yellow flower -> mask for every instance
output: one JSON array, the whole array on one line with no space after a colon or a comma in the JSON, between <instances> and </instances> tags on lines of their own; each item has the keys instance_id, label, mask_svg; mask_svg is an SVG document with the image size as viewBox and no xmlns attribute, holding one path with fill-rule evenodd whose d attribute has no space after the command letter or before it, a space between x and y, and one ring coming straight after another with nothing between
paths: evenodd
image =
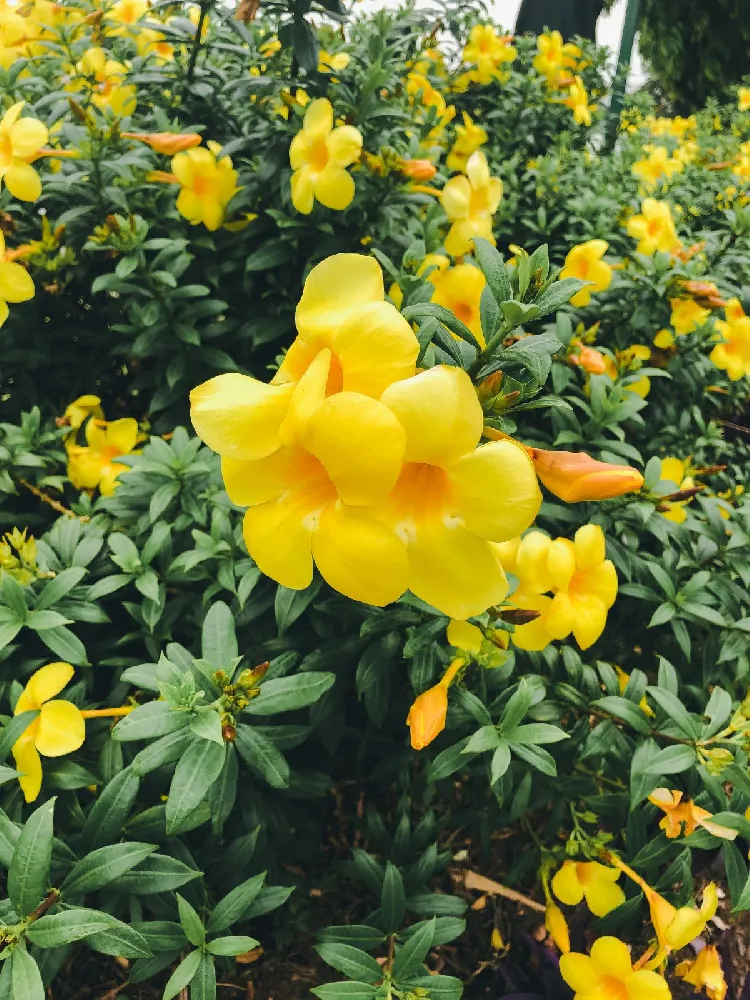
<instances>
[{"instance_id":1,"label":"yellow flower","mask_svg":"<svg viewBox=\"0 0 750 1000\"><path fill-rule=\"evenodd\" d=\"M581 51L579 47L571 43L563 44L562 36L558 30L541 34L537 38L537 54L534 58L533 65L537 72L544 76L549 86L557 86L561 79L565 75L563 71L575 67L577 60L581 55Z\"/></svg>"},{"instance_id":2,"label":"yellow flower","mask_svg":"<svg viewBox=\"0 0 750 1000\"><path fill-rule=\"evenodd\" d=\"M685 335L694 331L705 324L711 316L711 309L702 308L693 298L670 298L671 311L670 322L677 335Z\"/></svg>"},{"instance_id":3,"label":"yellow flower","mask_svg":"<svg viewBox=\"0 0 750 1000\"><path fill-rule=\"evenodd\" d=\"M217 230L224 221L226 206L237 191L237 174L228 156L217 158L222 148L218 143L209 141L208 148L198 147L179 152L171 161L172 171L182 187L176 202L177 211L193 225L202 223L211 231Z\"/></svg>"},{"instance_id":4,"label":"yellow flower","mask_svg":"<svg viewBox=\"0 0 750 1000\"><path fill-rule=\"evenodd\" d=\"M673 252L680 246L672 217L669 203L651 198L647 198L642 202L641 214L634 215L627 222L627 234L639 241L636 252L651 256L657 251L664 252Z\"/></svg>"},{"instance_id":5,"label":"yellow flower","mask_svg":"<svg viewBox=\"0 0 750 1000\"><path fill-rule=\"evenodd\" d=\"M0 328L8 318L9 312L8 303L18 303L30 300L35 295L35 287L32 279L23 266L7 259L4 236L0 231Z\"/></svg>"},{"instance_id":6,"label":"yellow flower","mask_svg":"<svg viewBox=\"0 0 750 1000\"><path fill-rule=\"evenodd\" d=\"M15 10L4 5L0 9L0 65L5 69L9 69L17 59L21 57L21 45L25 40L27 31L26 20Z\"/></svg>"},{"instance_id":7,"label":"yellow flower","mask_svg":"<svg viewBox=\"0 0 750 1000\"><path fill-rule=\"evenodd\" d=\"M27 537L27 529L20 530L15 528L10 532L6 532L0 539L0 580L4 572L8 574L23 586L27 585L39 575L36 564L37 552L36 541L33 536Z\"/></svg>"},{"instance_id":8,"label":"yellow flower","mask_svg":"<svg viewBox=\"0 0 750 1000\"><path fill-rule=\"evenodd\" d=\"M657 146L651 150L648 157L635 162L631 169L633 174L642 181L643 187L647 190L653 189L662 178L669 179L673 174L677 173L683 169L683 163L678 159L670 157L667 148L663 146Z\"/></svg>"},{"instance_id":9,"label":"yellow flower","mask_svg":"<svg viewBox=\"0 0 750 1000\"><path fill-rule=\"evenodd\" d=\"M696 959L683 961L675 969L675 973L686 982L700 989L704 989L709 1000L725 1000L727 993L727 984L724 976L718 951L715 945L709 945L702 948ZM750 108L750 88L741 88L747 90L748 100L747 107Z\"/></svg>"},{"instance_id":10,"label":"yellow flower","mask_svg":"<svg viewBox=\"0 0 750 1000\"><path fill-rule=\"evenodd\" d=\"M665 328L658 331L654 337L653 345L662 350L666 350L674 346L675 342L675 338L671 331Z\"/></svg>"},{"instance_id":11,"label":"yellow flower","mask_svg":"<svg viewBox=\"0 0 750 1000\"><path fill-rule=\"evenodd\" d=\"M708 922L713 918L718 908L718 895L716 885L712 882L704 889L702 903L700 909L690 906L676 908L658 893L645 883L640 883L649 904L651 919L657 937L659 952L650 964L660 964L669 953L684 948L693 940L702 934Z\"/></svg>"},{"instance_id":12,"label":"yellow flower","mask_svg":"<svg viewBox=\"0 0 750 1000\"><path fill-rule=\"evenodd\" d=\"M158 63L162 64L174 58L174 47L167 39L163 32L140 25L134 33L133 39L139 56L144 57L150 56Z\"/></svg>"},{"instance_id":13,"label":"yellow flower","mask_svg":"<svg viewBox=\"0 0 750 1000\"><path fill-rule=\"evenodd\" d=\"M738 110L742 112L745 111L750 110L750 87L740 87L737 92L738 102Z\"/></svg>"},{"instance_id":14,"label":"yellow flower","mask_svg":"<svg viewBox=\"0 0 750 1000\"><path fill-rule=\"evenodd\" d=\"M438 683L418 696L410 707L406 722L410 729L410 738L412 749L422 750L434 740L445 727L448 704L448 688L458 672L466 663L465 659L457 658L452 663Z\"/></svg>"},{"instance_id":15,"label":"yellow flower","mask_svg":"<svg viewBox=\"0 0 750 1000\"><path fill-rule=\"evenodd\" d=\"M462 111L463 124L456 124L455 129L455 140L446 160L446 167L453 172L465 172L468 159L477 149L488 141L488 135L485 129L475 123L466 111Z\"/></svg>"},{"instance_id":16,"label":"yellow flower","mask_svg":"<svg viewBox=\"0 0 750 1000\"><path fill-rule=\"evenodd\" d=\"M55 662L42 667L31 676L19 698L14 710L14 715L37 709L40 714L29 726L11 749L20 773L19 782L26 801L31 802L37 798L41 789L42 769L40 754L47 757L59 757L75 751L83 744L85 737L85 722L80 710L71 702L54 698L67 685L74 675L74 668L66 662Z\"/></svg>"},{"instance_id":17,"label":"yellow flower","mask_svg":"<svg viewBox=\"0 0 750 1000\"><path fill-rule=\"evenodd\" d=\"M63 423L70 427L74 431L81 427L84 422L90 415L102 420L104 419L104 413L101 407L101 398L92 394L86 394L79 397L66 407L63 418Z\"/></svg>"},{"instance_id":18,"label":"yellow flower","mask_svg":"<svg viewBox=\"0 0 750 1000\"><path fill-rule=\"evenodd\" d=\"M530 455L539 479L551 493L568 503L587 501L601 501L639 490L643 484L643 475L632 467L600 462L583 453L530 449Z\"/></svg>"},{"instance_id":19,"label":"yellow flower","mask_svg":"<svg viewBox=\"0 0 750 1000\"><path fill-rule=\"evenodd\" d=\"M551 884L552 890L557 898L567 905L575 906L585 899L590 910L595 916L602 917L620 905L625 901L625 894L617 883L621 873L615 868L609 868L597 862L582 862L566 861L553 878Z\"/></svg>"},{"instance_id":20,"label":"yellow flower","mask_svg":"<svg viewBox=\"0 0 750 1000\"><path fill-rule=\"evenodd\" d=\"M476 66L476 70L472 71L470 75L473 82L483 85L489 84L492 80L503 76L502 68L504 64L512 62L518 53L511 43L511 37L498 35L492 26L476 24L472 27L468 41L463 50L463 62Z\"/></svg>"},{"instance_id":21,"label":"yellow flower","mask_svg":"<svg viewBox=\"0 0 750 1000\"><path fill-rule=\"evenodd\" d=\"M575 277L590 283L574 295L570 301L573 306L580 307L587 306L590 302L592 293L605 290L610 287L613 272L611 266L602 260L608 248L608 244L605 240L595 239L575 246L568 252L560 278Z\"/></svg>"},{"instance_id":22,"label":"yellow flower","mask_svg":"<svg viewBox=\"0 0 750 1000\"><path fill-rule=\"evenodd\" d=\"M659 825L669 839L675 839L681 835L690 836L699 826L721 839L735 840L739 832L712 821L712 813L698 806L691 800L683 800L683 793L678 790L670 790L666 788L657 788L648 797L649 801L664 811L665 815Z\"/></svg>"},{"instance_id":23,"label":"yellow flower","mask_svg":"<svg viewBox=\"0 0 750 1000\"><path fill-rule=\"evenodd\" d=\"M466 621L451 619L446 630L446 638L448 643L464 653L479 654L483 640L483 635L481 629Z\"/></svg>"},{"instance_id":24,"label":"yellow flower","mask_svg":"<svg viewBox=\"0 0 750 1000\"><path fill-rule=\"evenodd\" d=\"M561 101L573 111L574 120L577 124L581 124L587 126L591 125L592 117L591 113L595 106L588 103L588 95L582 80L579 76L575 76L573 81L570 85L568 91L568 96Z\"/></svg>"},{"instance_id":25,"label":"yellow flower","mask_svg":"<svg viewBox=\"0 0 750 1000\"><path fill-rule=\"evenodd\" d=\"M545 910L545 926L554 943L563 954L570 952L570 939L568 925L563 913L555 903L548 899Z\"/></svg>"},{"instance_id":26,"label":"yellow flower","mask_svg":"<svg viewBox=\"0 0 750 1000\"><path fill-rule=\"evenodd\" d=\"M349 54L345 52L339 52L333 55L324 50L320 50L319 55L318 72L329 74L342 71L348 66L351 59Z\"/></svg>"},{"instance_id":27,"label":"yellow flower","mask_svg":"<svg viewBox=\"0 0 750 1000\"><path fill-rule=\"evenodd\" d=\"M563 955L560 960L560 974L574 992L574 1000L670 1000L671 993L664 979L655 972L646 970L634 971L627 946L616 937L601 937L592 945L590 957L580 953L571 952Z\"/></svg>"},{"instance_id":28,"label":"yellow flower","mask_svg":"<svg viewBox=\"0 0 750 1000\"><path fill-rule=\"evenodd\" d=\"M686 474L689 466L689 460L684 461L676 457L667 457L662 460L661 465L660 478L675 484L676 491L694 488L694 479ZM685 506L691 499L671 501L665 500L659 505L664 508L661 512L666 519L678 524L683 524L687 517Z\"/></svg>"},{"instance_id":29,"label":"yellow flower","mask_svg":"<svg viewBox=\"0 0 750 1000\"><path fill-rule=\"evenodd\" d=\"M133 418L123 418L110 422L91 418L86 425L85 433L87 446L72 444L68 446L68 477L76 489L93 489L98 486L102 495L109 496L115 491L118 475L129 471L129 467L121 463L116 463L115 458L132 453L136 445L138 433L138 422Z\"/></svg>"},{"instance_id":30,"label":"yellow flower","mask_svg":"<svg viewBox=\"0 0 750 1000\"><path fill-rule=\"evenodd\" d=\"M472 237L483 237L494 245L496 241L492 231L492 217L498 209L503 193L502 180L491 177L486 157L478 149L469 157L466 168L466 176L452 177L445 185L442 192L442 205L452 225L445 241L445 250L454 257L469 252L472 248Z\"/></svg>"},{"instance_id":31,"label":"yellow flower","mask_svg":"<svg viewBox=\"0 0 750 1000\"><path fill-rule=\"evenodd\" d=\"M94 46L84 52L82 59L76 66L77 73L84 78L83 84L91 93L91 100L100 110L109 109L119 118L132 114L137 104L137 92L135 86L124 84L128 69L125 65L111 58L103 48ZM81 81L74 80L71 85L72 89L80 89Z\"/></svg>"},{"instance_id":32,"label":"yellow flower","mask_svg":"<svg viewBox=\"0 0 750 1000\"><path fill-rule=\"evenodd\" d=\"M0 187L3 181L13 197L26 201L37 201L42 190L40 177L28 161L38 155L42 147L48 142L49 136L47 127L37 119L29 118L19 118L25 102L21 101L11 106L0 121Z\"/></svg>"},{"instance_id":33,"label":"yellow flower","mask_svg":"<svg viewBox=\"0 0 750 1000\"><path fill-rule=\"evenodd\" d=\"M470 329L482 346L486 343L481 326L480 311L480 298L486 283L483 273L477 268L469 264L461 264L441 269L436 268L429 274L427 280L436 286L430 300L448 309Z\"/></svg>"},{"instance_id":34,"label":"yellow flower","mask_svg":"<svg viewBox=\"0 0 750 1000\"><path fill-rule=\"evenodd\" d=\"M126 34L141 20L149 13L149 5L148 0L117 0L105 14L105 20L115 22L116 27L109 29L109 33L116 36ZM139 28L133 33L137 34Z\"/></svg>"},{"instance_id":35,"label":"yellow flower","mask_svg":"<svg viewBox=\"0 0 750 1000\"><path fill-rule=\"evenodd\" d=\"M716 332L723 340L713 348L709 358L717 368L724 370L732 381L736 381L745 376L750 377L750 317L746 316L739 300L735 298L728 300L724 308L725 320L717 320L714 325Z\"/></svg>"},{"instance_id":36,"label":"yellow flower","mask_svg":"<svg viewBox=\"0 0 750 1000\"><path fill-rule=\"evenodd\" d=\"M180 133L162 132L158 133L136 132L121 132L122 137L142 142L157 152L166 155L173 156L178 153L200 145L202 137L196 133Z\"/></svg>"},{"instance_id":37,"label":"yellow flower","mask_svg":"<svg viewBox=\"0 0 750 1000\"><path fill-rule=\"evenodd\" d=\"M355 195L355 182L345 168L359 160L362 147L362 136L358 129L348 125L333 127L333 107L325 97L310 102L305 113L302 128L292 140L289 153L292 170L291 187L292 204L301 214L309 214L312 210L316 199L327 208L342 210L348 207Z\"/></svg>"}]
</instances>

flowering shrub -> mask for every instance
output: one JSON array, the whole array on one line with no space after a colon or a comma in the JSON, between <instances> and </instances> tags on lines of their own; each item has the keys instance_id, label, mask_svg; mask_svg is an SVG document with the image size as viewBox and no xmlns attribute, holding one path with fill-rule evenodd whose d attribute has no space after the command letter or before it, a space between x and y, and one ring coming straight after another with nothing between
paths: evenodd
<instances>
[{"instance_id":1,"label":"flowering shrub","mask_svg":"<svg viewBox=\"0 0 750 1000\"><path fill-rule=\"evenodd\" d=\"M0 10L0 232L0 747L0 862L4 875L0 996L40 1000L56 976L71 977L78 948L99 953L106 975L155 995L211 1000L229 986L257 995L454 1000L474 980L497 995L660 1000L690 987L714 1000L728 996L731 914L750 909L750 697L750 511L744 490L748 458L747 379L750 374L750 104L747 87L690 117L667 117L638 94L624 112L613 152L603 148L607 54L555 35L511 38L484 19L452 12L433 24L411 10L350 18L335 0L316 5L317 28L300 7L171 3L29 0Z\"/></svg>"}]
</instances>

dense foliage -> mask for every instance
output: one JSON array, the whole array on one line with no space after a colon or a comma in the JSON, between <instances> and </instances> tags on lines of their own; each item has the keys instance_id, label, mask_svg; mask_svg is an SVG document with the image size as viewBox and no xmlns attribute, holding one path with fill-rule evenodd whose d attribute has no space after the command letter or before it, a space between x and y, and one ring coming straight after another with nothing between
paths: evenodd
<instances>
[{"instance_id":1,"label":"dense foliage","mask_svg":"<svg viewBox=\"0 0 750 1000\"><path fill-rule=\"evenodd\" d=\"M550 36L510 38L459 10L345 17L336 3L256 10L119 0L111 6L38 1L0 9L0 227L0 532L0 865L6 874L0 997L37 1000L80 948L123 959L131 983L212 1000L219 982L263 984L292 951L319 998L458 998L465 978L492 979L496 995L658 1000L686 983L724 1000L731 912L749 910L750 509L743 491L748 459L747 380L750 373L750 92L743 90L689 118L660 116L638 95L624 113L614 153L601 153L607 54ZM299 492L312 467L324 501Z\"/></svg>"}]
</instances>

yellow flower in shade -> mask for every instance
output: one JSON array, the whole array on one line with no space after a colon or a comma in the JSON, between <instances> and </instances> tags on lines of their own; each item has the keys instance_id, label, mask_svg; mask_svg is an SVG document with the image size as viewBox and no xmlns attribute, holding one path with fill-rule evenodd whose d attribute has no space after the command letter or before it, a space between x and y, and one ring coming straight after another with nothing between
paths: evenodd
<instances>
[{"instance_id":1,"label":"yellow flower in shade","mask_svg":"<svg viewBox=\"0 0 750 1000\"><path fill-rule=\"evenodd\" d=\"M698 806L691 800L683 800L683 793L678 790L670 790L666 788L657 788L648 797L650 802L662 810L665 814L659 825L669 839L675 839L681 835L690 836L699 826L720 839L735 840L739 832L712 821L712 813Z\"/></svg>"},{"instance_id":2,"label":"yellow flower in shade","mask_svg":"<svg viewBox=\"0 0 750 1000\"><path fill-rule=\"evenodd\" d=\"M492 26L476 24L472 27L468 41L463 50L463 62L476 67L470 74L472 81L482 85L487 85L494 79L503 78L503 66L516 58L517 52L511 43L512 37L498 35Z\"/></svg>"},{"instance_id":3,"label":"yellow flower in shade","mask_svg":"<svg viewBox=\"0 0 750 1000\"><path fill-rule=\"evenodd\" d=\"M363 139L359 130L349 125L333 127L333 107L328 99L321 98L311 102L306 109L302 128L292 140L289 153L292 170L291 187L292 204L301 214L309 214L312 210L316 199L325 207L336 210L345 210L353 199L355 192L354 180L345 168L356 162L360 157Z\"/></svg>"},{"instance_id":4,"label":"yellow flower in shade","mask_svg":"<svg viewBox=\"0 0 750 1000\"><path fill-rule=\"evenodd\" d=\"M149 12L149 5L148 0L117 0L104 15L106 20L114 23L115 27L109 27L109 33L113 35L124 35L134 28ZM134 33L141 29L139 27Z\"/></svg>"},{"instance_id":5,"label":"yellow flower in shade","mask_svg":"<svg viewBox=\"0 0 750 1000\"><path fill-rule=\"evenodd\" d=\"M626 228L628 235L638 240L637 252L650 256L657 251L664 252L675 252L680 246L673 220L669 203L651 198L647 198L642 202L641 214L634 215L628 220Z\"/></svg>"},{"instance_id":6,"label":"yellow flower in shade","mask_svg":"<svg viewBox=\"0 0 750 1000\"><path fill-rule=\"evenodd\" d=\"M646 190L652 190L661 179L668 180L676 173L680 172L683 168L683 163L678 159L670 156L666 147L662 146L653 147L648 156L634 163L631 169L632 173L640 180Z\"/></svg>"},{"instance_id":7,"label":"yellow flower in shade","mask_svg":"<svg viewBox=\"0 0 750 1000\"><path fill-rule=\"evenodd\" d=\"M511 539L532 522L542 501L532 464L524 449L511 440L495 441L477 448L482 432L482 410L468 375L459 368L438 366L406 380L391 384L381 397L406 430L405 466L381 516L408 547L408 590L453 618L466 619L503 600L509 588L493 543Z\"/></svg>"},{"instance_id":8,"label":"yellow flower in shade","mask_svg":"<svg viewBox=\"0 0 750 1000\"><path fill-rule=\"evenodd\" d=\"M554 943L563 954L570 952L570 940L568 924L560 908L550 899L548 899L545 910L545 926Z\"/></svg>"},{"instance_id":9,"label":"yellow flower in shade","mask_svg":"<svg viewBox=\"0 0 750 1000\"><path fill-rule=\"evenodd\" d=\"M738 299L734 298L727 301L724 309L726 320L716 320L714 324L717 335L723 339L715 345L710 355L710 359L717 368L724 370L732 381L736 381L744 377L750 377L750 318L745 313Z\"/></svg>"},{"instance_id":10,"label":"yellow flower in shade","mask_svg":"<svg viewBox=\"0 0 750 1000\"><path fill-rule=\"evenodd\" d=\"M211 231L217 230L224 221L226 206L237 191L237 174L228 156L218 157L222 147L217 143L208 141L208 148L202 147L191 148L177 154L171 161L172 171L182 187L176 202L177 211L193 225L202 223Z\"/></svg>"},{"instance_id":11,"label":"yellow flower in shade","mask_svg":"<svg viewBox=\"0 0 750 1000\"><path fill-rule=\"evenodd\" d=\"M530 449L530 455L539 479L551 493L568 503L587 501L601 501L639 490L643 484L643 475L633 467L616 465L598 461L583 453Z\"/></svg>"},{"instance_id":12,"label":"yellow flower in shade","mask_svg":"<svg viewBox=\"0 0 750 1000\"><path fill-rule=\"evenodd\" d=\"M675 345L675 335L669 330L665 328L656 333L653 343L656 348L663 350L667 350Z\"/></svg>"},{"instance_id":13,"label":"yellow flower in shade","mask_svg":"<svg viewBox=\"0 0 750 1000\"><path fill-rule=\"evenodd\" d=\"M160 64L166 63L174 58L174 47L168 40L164 33L155 29L148 28L141 24L133 34L133 38L139 57L152 57L154 61Z\"/></svg>"},{"instance_id":14,"label":"yellow flower in shade","mask_svg":"<svg viewBox=\"0 0 750 1000\"><path fill-rule=\"evenodd\" d=\"M19 780L26 802L32 802L39 796L42 779L42 765L40 755L48 757L59 757L75 751L83 744L85 737L85 721L80 709L69 701L55 698L71 680L74 674L74 668L66 662L55 662L42 667L31 676L19 698L14 710L14 715L37 709L39 714L14 745L12 750L20 775Z\"/></svg>"},{"instance_id":15,"label":"yellow flower in shade","mask_svg":"<svg viewBox=\"0 0 750 1000\"><path fill-rule=\"evenodd\" d=\"M676 966L675 973L687 983L700 989L704 989L709 1000L725 1000L727 993L727 984L724 976L718 951L715 945L709 945L702 948L696 959L683 961ZM748 105L750 109L750 88L746 88L748 95Z\"/></svg>"},{"instance_id":16,"label":"yellow flower in shade","mask_svg":"<svg viewBox=\"0 0 750 1000\"><path fill-rule=\"evenodd\" d=\"M477 268L469 264L460 264L453 267L433 270L426 279L436 287L430 301L443 306L449 310L469 328L481 345L485 346L485 340L481 326L480 311L480 298L486 283L483 273Z\"/></svg>"},{"instance_id":17,"label":"yellow flower in shade","mask_svg":"<svg viewBox=\"0 0 750 1000\"><path fill-rule=\"evenodd\" d=\"M3 181L13 197L25 201L36 201L41 194L42 189L40 177L28 161L36 157L49 138L48 128L40 121L33 118L21 118L20 114L25 102L21 101L12 105L0 121L0 185Z\"/></svg>"},{"instance_id":18,"label":"yellow flower in shade","mask_svg":"<svg viewBox=\"0 0 750 1000\"><path fill-rule=\"evenodd\" d=\"M446 160L446 165L449 170L455 172L465 172L468 159L477 149L488 141L488 135L485 129L475 123L466 112L462 111L463 124L456 124L455 129L455 140Z\"/></svg>"},{"instance_id":19,"label":"yellow flower in shade","mask_svg":"<svg viewBox=\"0 0 750 1000\"><path fill-rule=\"evenodd\" d=\"M590 956L574 952L562 955L560 961L560 974L574 992L574 1000L670 1000L671 993L664 979L654 971L633 969L629 950L623 942L613 937L601 937L592 946Z\"/></svg>"},{"instance_id":20,"label":"yellow flower in shade","mask_svg":"<svg viewBox=\"0 0 750 1000\"><path fill-rule=\"evenodd\" d=\"M630 679L630 675L615 664L615 670L618 678L618 682L620 693L624 694L628 686ZM639 702L639 708L648 716L653 717L655 713L651 708L645 694Z\"/></svg>"},{"instance_id":21,"label":"yellow flower in shade","mask_svg":"<svg viewBox=\"0 0 750 1000\"><path fill-rule=\"evenodd\" d=\"M8 318L9 313L8 302L13 304L30 300L35 295L35 287L32 279L23 266L6 258L4 235L0 232L0 328Z\"/></svg>"},{"instance_id":22,"label":"yellow flower in shade","mask_svg":"<svg viewBox=\"0 0 750 1000\"><path fill-rule=\"evenodd\" d=\"M557 898L567 905L575 906L584 899L594 916L603 917L625 901L625 895L620 886L616 884L621 874L616 868L609 868L597 862L582 862L566 861L553 878L551 884L552 890Z\"/></svg>"},{"instance_id":23,"label":"yellow flower in shade","mask_svg":"<svg viewBox=\"0 0 750 1000\"><path fill-rule=\"evenodd\" d=\"M669 300L672 310L670 318L670 322L677 335L685 335L694 331L705 324L711 316L711 310L701 307L693 298L673 298Z\"/></svg>"},{"instance_id":24,"label":"yellow flower in shade","mask_svg":"<svg viewBox=\"0 0 750 1000\"><path fill-rule=\"evenodd\" d=\"M575 277L590 283L579 291L570 300L571 304L577 307L587 306L590 302L592 293L605 290L610 287L613 272L611 266L602 260L608 248L608 244L605 240L595 239L573 247L567 254L564 267L559 278Z\"/></svg>"},{"instance_id":25,"label":"yellow flower in shade","mask_svg":"<svg viewBox=\"0 0 750 1000\"><path fill-rule=\"evenodd\" d=\"M667 457L661 461L660 478L675 484L675 491L691 489L695 484L694 479L686 474L689 466L689 460L684 461L676 457ZM683 524L687 517L686 505L692 498L685 500L661 501L660 507L664 508L661 512L665 518L677 524Z\"/></svg>"},{"instance_id":26,"label":"yellow flower in shade","mask_svg":"<svg viewBox=\"0 0 750 1000\"><path fill-rule=\"evenodd\" d=\"M750 110L750 87L740 87L737 92L738 102L738 110L742 112Z\"/></svg>"},{"instance_id":27,"label":"yellow flower in shade","mask_svg":"<svg viewBox=\"0 0 750 1000\"><path fill-rule=\"evenodd\" d=\"M330 74L336 72L341 72L349 65L351 58L349 54L345 52L339 52L335 54L331 54L324 50L320 50L319 55L318 72Z\"/></svg>"},{"instance_id":28,"label":"yellow flower in shade","mask_svg":"<svg viewBox=\"0 0 750 1000\"><path fill-rule=\"evenodd\" d=\"M536 71L545 77L548 86L557 86L568 70L572 69L581 55L581 51L579 47L571 43L563 43L563 38L559 31L554 31L541 34L537 37L537 54L533 60L533 66Z\"/></svg>"},{"instance_id":29,"label":"yellow flower in shade","mask_svg":"<svg viewBox=\"0 0 750 1000\"><path fill-rule=\"evenodd\" d=\"M68 426L74 431L81 427L84 422L90 415L102 420L105 418L101 405L101 398L93 394L84 394L67 406L61 423Z\"/></svg>"},{"instance_id":30,"label":"yellow flower in shade","mask_svg":"<svg viewBox=\"0 0 750 1000\"><path fill-rule=\"evenodd\" d=\"M87 446L72 444L68 445L68 476L75 489L94 489L98 486L102 495L108 496L113 493L117 485L118 476L129 471L129 467L114 460L117 458L132 453L136 446L138 434L138 422L133 418L123 418L110 422L91 418L86 425L85 434Z\"/></svg>"},{"instance_id":31,"label":"yellow flower in shade","mask_svg":"<svg viewBox=\"0 0 750 1000\"><path fill-rule=\"evenodd\" d=\"M587 126L591 126L592 116L592 110L595 110L595 105L590 105L588 101L588 95L582 80L579 76L575 76L573 81L570 85L568 91L568 96L561 101L572 110L574 121L578 124Z\"/></svg>"},{"instance_id":32,"label":"yellow flower in shade","mask_svg":"<svg viewBox=\"0 0 750 1000\"><path fill-rule=\"evenodd\" d=\"M142 142L149 146L155 151L164 155L173 156L178 153L200 145L202 137L196 133L173 133L169 132L149 133L121 132L122 137Z\"/></svg>"},{"instance_id":33,"label":"yellow flower in shade","mask_svg":"<svg viewBox=\"0 0 750 1000\"><path fill-rule=\"evenodd\" d=\"M471 654L479 654L483 640L483 635L481 629L467 621L452 619L449 623L446 632L446 639L449 644L459 650Z\"/></svg>"},{"instance_id":34,"label":"yellow flower in shade","mask_svg":"<svg viewBox=\"0 0 750 1000\"><path fill-rule=\"evenodd\" d=\"M502 180L491 177L486 157L478 149L469 157L466 168L466 176L456 176L447 181L442 192L442 205L452 225L445 241L445 250L453 256L463 255L472 249L472 237L480 237L486 239L494 245L496 241L492 231L492 217L499 207L503 191Z\"/></svg>"},{"instance_id":35,"label":"yellow flower in shade","mask_svg":"<svg viewBox=\"0 0 750 1000\"><path fill-rule=\"evenodd\" d=\"M27 528L22 531L14 527L11 532L7 532L0 537L0 580L4 572L8 574L23 586L26 586L39 575L36 563L37 555L36 541L33 536L27 537Z\"/></svg>"},{"instance_id":36,"label":"yellow flower in shade","mask_svg":"<svg viewBox=\"0 0 750 1000\"><path fill-rule=\"evenodd\" d=\"M410 729L410 738L412 749L422 750L434 740L445 727L448 704L448 689L459 670L465 665L466 660L457 657L446 671L442 679L435 685L418 696L411 706L406 721Z\"/></svg>"}]
</instances>

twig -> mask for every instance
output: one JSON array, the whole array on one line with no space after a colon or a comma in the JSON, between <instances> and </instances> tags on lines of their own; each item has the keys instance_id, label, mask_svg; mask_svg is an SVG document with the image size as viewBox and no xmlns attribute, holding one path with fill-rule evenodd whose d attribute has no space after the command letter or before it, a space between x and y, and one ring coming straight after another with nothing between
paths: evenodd
<instances>
[{"instance_id":1,"label":"twig","mask_svg":"<svg viewBox=\"0 0 750 1000\"><path fill-rule=\"evenodd\" d=\"M60 892L56 889L52 889L48 895L32 912L27 919L27 922L30 923L40 918L53 906L60 900Z\"/></svg>"},{"instance_id":2,"label":"twig","mask_svg":"<svg viewBox=\"0 0 750 1000\"><path fill-rule=\"evenodd\" d=\"M515 890L505 886L478 873L471 871L451 870L452 877L461 882L466 889L474 889L489 895L496 895L525 906L540 913L545 913L545 906L531 898Z\"/></svg>"},{"instance_id":3,"label":"twig","mask_svg":"<svg viewBox=\"0 0 750 1000\"><path fill-rule=\"evenodd\" d=\"M728 421L720 419L717 419L717 423L721 425L746 434L750 434L750 428Z\"/></svg>"},{"instance_id":4,"label":"twig","mask_svg":"<svg viewBox=\"0 0 750 1000\"><path fill-rule=\"evenodd\" d=\"M114 1000L118 996L121 991L128 987L129 983L127 979L124 982L115 987L114 987L101 997L100 1000Z\"/></svg>"},{"instance_id":5,"label":"twig","mask_svg":"<svg viewBox=\"0 0 750 1000\"><path fill-rule=\"evenodd\" d=\"M83 522L90 522L90 517L86 515L77 515L72 511L37 487L25 479L19 477L17 480L18 484L22 486L42 501L50 506L59 513L65 516L75 518Z\"/></svg>"}]
</instances>

